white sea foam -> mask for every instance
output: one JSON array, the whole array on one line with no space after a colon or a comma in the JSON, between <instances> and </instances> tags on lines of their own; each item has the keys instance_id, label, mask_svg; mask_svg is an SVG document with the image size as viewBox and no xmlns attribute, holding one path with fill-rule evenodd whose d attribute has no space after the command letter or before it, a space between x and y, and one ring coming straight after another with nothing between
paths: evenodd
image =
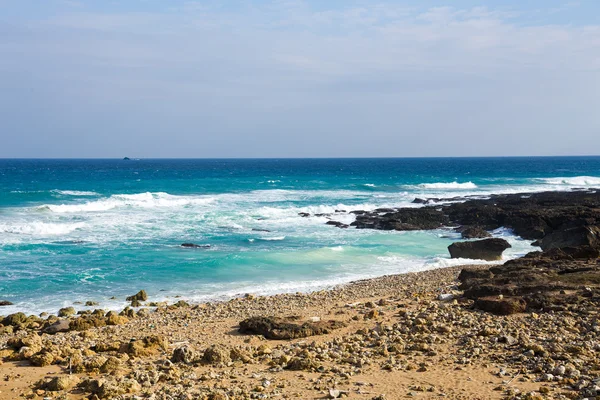
<instances>
[{"instance_id":1,"label":"white sea foam","mask_svg":"<svg viewBox=\"0 0 600 400\"><path fill-rule=\"evenodd\" d=\"M446 182L428 183L422 183L416 186L423 189L448 189L446 190L458 189L462 190L467 189L475 189L478 187L473 182L469 182L461 183L454 181L455 182L444 183Z\"/></svg>"},{"instance_id":2,"label":"white sea foam","mask_svg":"<svg viewBox=\"0 0 600 400\"><path fill-rule=\"evenodd\" d=\"M68 234L84 227L85 223L81 222L71 223L51 223L34 221L29 223L5 224L7 223L0 224L0 232L13 234L24 235L42 236L61 235Z\"/></svg>"},{"instance_id":3,"label":"white sea foam","mask_svg":"<svg viewBox=\"0 0 600 400\"><path fill-rule=\"evenodd\" d=\"M285 240L286 236L280 236L276 237L262 237L258 238L258 240L267 241L280 241Z\"/></svg>"},{"instance_id":4,"label":"white sea foam","mask_svg":"<svg viewBox=\"0 0 600 400\"><path fill-rule=\"evenodd\" d=\"M563 177L543 178L539 178L536 180L552 185L558 185L581 186L600 186L600 177L586 176L577 176L575 177Z\"/></svg>"}]
</instances>

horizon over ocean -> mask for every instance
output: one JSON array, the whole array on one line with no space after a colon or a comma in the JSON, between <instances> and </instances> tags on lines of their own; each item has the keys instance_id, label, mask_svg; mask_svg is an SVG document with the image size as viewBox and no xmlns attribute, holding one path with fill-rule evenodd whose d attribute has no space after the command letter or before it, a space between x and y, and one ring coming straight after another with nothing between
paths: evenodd
<instances>
[{"instance_id":1,"label":"horizon over ocean","mask_svg":"<svg viewBox=\"0 0 600 400\"><path fill-rule=\"evenodd\" d=\"M348 158L132 158L126 161L121 158L74 159L0 158L0 300L12 301L14 306L0 307L0 315L21 311L36 313L43 311L54 312L75 302L97 301L103 309L117 309L125 306L124 297L145 288L153 302L178 296L193 301L224 299L250 292L258 294L315 290L358 279L482 261L449 259L447 246L461 237L451 229L407 232L341 229L324 224L330 219L347 223L355 218L348 211L392 207L419 207L411 201L418 197L488 196L494 194L600 187L600 156ZM505 259L517 257L535 249L529 241L517 238L507 229L498 229L493 236L504 237L514 246L505 253ZM179 246L186 241L211 247L188 250ZM298 213L310 213L312 217L304 218Z\"/></svg>"}]
</instances>

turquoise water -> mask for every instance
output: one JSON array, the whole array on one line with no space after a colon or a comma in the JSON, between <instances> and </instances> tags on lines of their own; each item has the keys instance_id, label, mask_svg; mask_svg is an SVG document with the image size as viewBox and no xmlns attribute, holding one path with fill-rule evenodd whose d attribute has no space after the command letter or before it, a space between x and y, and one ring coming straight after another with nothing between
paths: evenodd
<instances>
[{"instance_id":1,"label":"turquoise water","mask_svg":"<svg viewBox=\"0 0 600 400\"><path fill-rule=\"evenodd\" d=\"M191 300L221 299L250 292L259 294L313 290L356 279L439 267L467 262L449 259L446 247L459 237L450 230L422 232L387 232L336 228L325 224L327 217L300 218L298 212L331 213L331 219L350 223L354 217L334 210L371 210L379 207L418 206L410 202L416 197L445 197L548 190L563 190L600 186L600 157L576 157L568 158L396 159L198 160L0 160L0 300L10 300L16 305L0 309L3 315L20 309L32 312L52 311L77 301L98 300L104 308L122 308L124 297L144 288L155 301L179 295ZM505 229L494 233L506 238L514 245L505 255L510 259L534 249L529 242L514 237ZM211 246L205 249L186 249L179 246L186 241ZM115 295L121 300L108 300Z\"/></svg>"}]
</instances>

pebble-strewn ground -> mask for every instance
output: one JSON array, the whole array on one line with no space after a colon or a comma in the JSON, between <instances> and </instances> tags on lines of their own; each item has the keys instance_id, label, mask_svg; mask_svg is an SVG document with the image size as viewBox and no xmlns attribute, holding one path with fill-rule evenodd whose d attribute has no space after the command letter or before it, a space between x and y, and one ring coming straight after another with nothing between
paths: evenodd
<instances>
[{"instance_id":1,"label":"pebble-strewn ground","mask_svg":"<svg viewBox=\"0 0 600 400\"><path fill-rule=\"evenodd\" d=\"M365 399L438 398L463 399L600 399L600 319L598 305L584 303L565 311L497 316L472 309L470 300L458 299L457 276L462 268L448 268L419 273L391 276L353 283L332 290L306 294L290 294L255 298L251 296L222 303L168 306L125 310L121 315L98 313L80 320L65 316L62 328L83 330L48 334L39 332L50 324L60 325L53 316L48 322L21 316L2 322L0 341L0 398L77 399L83 398L146 399L314 399L337 398ZM268 340L260 336L241 335L236 331L240 321L253 316L278 316L295 323L335 320L345 325L326 334L290 340Z\"/></svg>"}]
</instances>

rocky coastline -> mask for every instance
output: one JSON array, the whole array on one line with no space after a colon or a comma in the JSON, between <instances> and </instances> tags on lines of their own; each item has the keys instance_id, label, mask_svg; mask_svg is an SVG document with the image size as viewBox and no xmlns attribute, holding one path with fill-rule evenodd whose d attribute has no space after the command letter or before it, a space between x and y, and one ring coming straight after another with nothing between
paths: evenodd
<instances>
[{"instance_id":1,"label":"rocky coastline","mask_svg":"<svg viewBox=\"0 0 600 400\"><path fill-rule=\"evenodd\" d=\"M403 230L450 228L461 232L469 251L502 251L503 244L488 238L490 230L506 226L525 239L535 240L542 250L494 267L482 266L454 267L355 282L326 291L259 297L250 295L225 302L191 305L181 300L174 304L157 304L143 291L130 295L131 306L120 312L97 310L76 314L73 308L60 309L58 316L30 316L20 313L0 317L0 399L30 398L75 399L290 399L356 398L374 400L408 398L498 399L600 399L600 194L593 190L492 196L488 199L416 199L425 207L355 211L356 222L343 226L331 216L332 228Z\"/></svg>"}]
</instances>

